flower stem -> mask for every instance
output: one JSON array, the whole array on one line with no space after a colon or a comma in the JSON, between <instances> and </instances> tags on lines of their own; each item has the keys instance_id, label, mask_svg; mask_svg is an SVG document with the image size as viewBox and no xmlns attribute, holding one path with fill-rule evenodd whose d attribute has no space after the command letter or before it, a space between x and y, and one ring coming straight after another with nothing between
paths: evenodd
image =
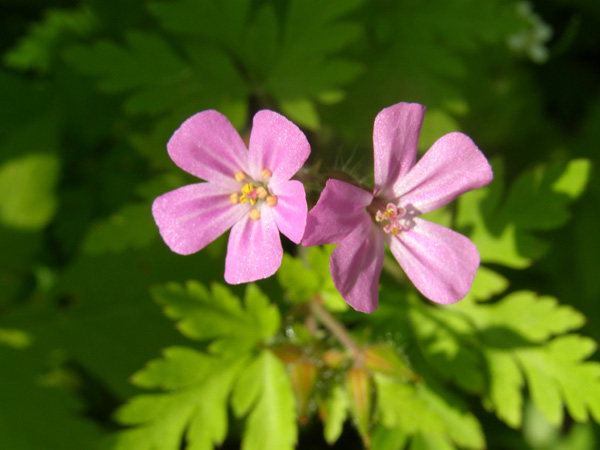
<instances>
[{"instance_id":1,"label":"flower stem","mask_svg":"<svg viewBox=\"0 0 600 450\"><path fill-rule=\"evenodd\" d=\"M355 359L360 359L362 353L359 346L350 335L343 325L323 307L319 299L314 299L309 302L311 312L316 319L348 350Z\"/></svg>"}]
</instances>

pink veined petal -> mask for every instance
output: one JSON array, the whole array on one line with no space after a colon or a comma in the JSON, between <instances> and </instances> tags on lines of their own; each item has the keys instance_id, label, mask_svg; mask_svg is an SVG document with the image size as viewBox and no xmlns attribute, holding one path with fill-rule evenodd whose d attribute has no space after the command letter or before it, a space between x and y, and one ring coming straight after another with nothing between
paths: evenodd
<instances>
[{"instance_id":1,"label":"pink veined petal","mask_svg":"<svg viewBox=\"0 0 600 450\"><path fill-rule=\"evenodd\" d=\"M366 210L373 200L373 195L369 192L351 184L335 179L329 179L317 203L308 214L302 245L307 246L338 243L359 226L371 222L370 216Z\"/></svg>"},{"instance_id":2,"label":"pink veined petal","mask_svg":"<svg viewBox=\"0 0 600 450\"><path fill-rule=\"evenodd\" d=\"M470 289L476 272L480 262L479 254L476 246L466 237L450 229L417 217L414 227L395 236L389 235L388 243L393 254L411 281L424 296L437 303L446 304L454 303L462 299Z\"/></svg>"},{"instance_id":3,"label":"pink veined petal","mask_svg":"<svg viewBox=\"0 0 600 450\"><path fill-rule=\"evenodd\" d=\"M248 172L248 151L241 137L226 117L217 111L207 110L196 114L185 121L173 135L167 144L168 153L173 161L185 171L202 179L227 188L234 191L239 190L239 183L234 180L235 173L241 171Z\"/></svg>"},{"instance_id":4,"label":"pink veined petal","mask_svg":"<svg viewBox=\"0 0 600 450\"><path fill-rule=\"evenodd\" d=\"M396 197L400 197L402 206L412 205L421 213L426 213L442 207L467 191L487 185L493 178L492 170L486 158L469 137L462 133L452 132L438 139L407 175L400 178L394 186L394 193Z\"/></svg>"},{"instance_id":5,"label":"pink veined petal","mask_svg":"<svg viewBox=\"0 0 600 450\"><path fill-rule=\"evenodd\" d=\"M194 253L200 250L226 231L235 223L248 214L249 207L240 204L232 205L229 199L230 193L223 188L209 183L199 183L185 186L162 195L155 199L152 206L152 212L162 238L172 251L185 255Z\"/></svg>"},{"instance_id":6,"label":"pink veined petal","mask_svg":"<svg viewBox=\"0 0 600 450\"><path fill-rule=\"evenodd\" d=\"M261 216L259 220L253 220L248 217L234 225L230 234L225 264L225 281L230 284L237 284L250 282L269 277L277 271L281 264L283 251L279 234L271 208L265 205L261 210Z\"/></svg>"},{"instance_id":7,"label":"pink veined petal","mask_svg":"<svg viewBox=\"0 0 600 450\"><path fill-rule=\"evenodd\" d=\"M370 313L377 309L379 299L378 284L383 264L385 248L383 234L377 230L372 229L371 223L358 227L339 244L332 253L330 261L330 270L334 284L346 302L356 310L361 312Z\"/></svg>"},{"instance_id":8,"label":"pink veined petal","mask_svg":"<svg viewBox=\"0 0 600 450\"><path fill-rule=\"evenodd\" d=\"M262 169L271 170L273 182L289 180L302 166L310 154L310 146L304 134L296 125L280 114L267 110L262 110L255 114L249 144L249 149L251 173L255 179L259 179Z\"/></svg>"},{"instance_id":9,"label":"pink veined petal","mask_svg":"<svg viewBox=\"0 0 600 450\"><path fill-rule=\"evenodd\" d=\"M421 126L425 112L425 106L414 103L399 103L382 110L377 116L375 120L373 136L374 154L374 171L375 191L384 196L391 192L393 183L400 177L407 173L415 164L417 153L417 148Z\"/></svg>"},{"instance_id":10,"label":"pink veined petal","mask_svg":"<svg viewBox=\"0 0 600 450\"><path fill-rule=\"evenodd\" d=\"M298 244L302 238L305 229L307 216L307 207L305 191L302 183L295 180L291 180L278 183L269 183L269 190L273 195L277 196L277 204L272 209L273 214L279 231L295 243ZM267 204L263 204L262 209L271 208Z\"/></svg>"}]
</instances>

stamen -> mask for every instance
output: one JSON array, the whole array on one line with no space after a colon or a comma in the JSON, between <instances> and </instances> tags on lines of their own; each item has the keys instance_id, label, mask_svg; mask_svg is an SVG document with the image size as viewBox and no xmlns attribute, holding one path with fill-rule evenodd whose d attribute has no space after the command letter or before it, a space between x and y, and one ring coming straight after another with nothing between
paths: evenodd
<instances>
[{"instance_id":1,"label":"stamen","mask_svg":"<svg viewBox=\"0 0 600 450\"><path fill-rule=\"evenodd\" d=\"M246 174L242 171L237 171L234 176L237 182L243 182L246 178Z\"/></svg>"},{"instance_id":2,"label":"stamen","mask_svg":"<svg viewBox=\"0 0 600 450\"><path fill-rule=\"evenodd\" d=\"M235 192L230 195L230 200L231 204L237 204L239 202L238 193L235 193Z\"/></svg>"},{"instance_id":3,"label":"stamen","mask_svg":"<svg viewBox=\"0 0 600 450\"><path fill-rule=\"evenodd\" d=\"M400 223L399 219L403 217L406 213L406 209L402 207L397 206L392 203L387 203L385 211L378 210L374 217L375 221L379 223L385 223L383 228L386 233L391 234L396 236L400 234L405 227Z\"/></svg>"},{"instance_id":4,"label":"stamen","mask_svg":"<svg viewBox=\"0 0 600 450\"><path fill-rule=\"evenodd\" d=\"M256 193L258 197L258 198L263 199L267 197L268 193L266 189L262 186L260 186L256 189Z\"/></svg>"},{"instance_id":5,"label":"stamen","mask_svg":"<svg viewBox=\"0 0 600 450\"><path fill-rule=\"evenodd\" d=\"M268 169L266 168L261 171L261 177L262 175L263 179L267 179L271 177L272 176L272 172Z\"/></svg>"},{"instance_id":6,"label":"stamen","mask_svg":"<svg viewBox=\"0 0 600 450\"><path fill-rule=\"evenodd\" d=\"M266 202L268 206L273 207L277 205L277 200L278 202L277 196L273 195L270 195L266 197Z\"/></svg>"},{"instance_id":7,"label":"stamen","mask_svg":"<svg viewBox=\"0 0 600 450\"><path fill-rule=\"evenodd\" d=\"M260 219L260 212L256 209L252 209L249 215L252 220L256 220L255 221Z\"/></svg>"},{"instance_id":8,"label":"stamen","mask_svg":"<svg viewBox=\"0 0 600 450\"><path fill-rule=\"evenodd\" d=\"M250 202L251 205L254 205L256 203L256 199L257 195L252 184L250 183L246 183L242 188L242 197L240 198L240 202L243 203Z\"/></svg>"}]
</instances>

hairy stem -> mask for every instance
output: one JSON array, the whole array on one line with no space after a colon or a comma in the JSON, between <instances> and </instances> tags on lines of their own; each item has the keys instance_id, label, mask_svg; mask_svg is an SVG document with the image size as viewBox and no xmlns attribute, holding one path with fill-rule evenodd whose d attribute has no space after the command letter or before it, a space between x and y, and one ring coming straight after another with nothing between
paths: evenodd
<instances>
[{"instance_id":1,"label":"hairy stem","mask_svg":"<svg viewBox=\"0 0 600 450\"><path fill-rule=\"evenodd\" d=\"M355 359L360 359L362 353L359 346L350 335L344 326L322 306L321 302L317 298L309 302L311 312L316 319L348 350Z\"/></svg>"}]
</instances>

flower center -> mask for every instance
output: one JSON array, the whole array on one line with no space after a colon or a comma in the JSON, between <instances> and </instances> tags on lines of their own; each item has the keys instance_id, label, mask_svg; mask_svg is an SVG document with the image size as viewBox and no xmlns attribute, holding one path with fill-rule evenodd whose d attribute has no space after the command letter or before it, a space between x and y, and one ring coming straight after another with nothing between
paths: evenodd
<instances>
[{"instance_id":1,"label":"flower center","mask_svg":"<svg viewBox=\"0 0 600 450\"><path fill-rule=\"evenodd\" d=\"M388 203L385 210L377 209L377 210L374 216L375 221L382 224L385 232L389 234L396 235L400 234L401 231L406 229L401 219L406 215L406 209L402 207L394 205L393 203Z\"/></svg>"},{"instance_id":2,"label":"flower center","mask_svg":"<svg viewBox=\"0 0 600 450\"><path fill-rule=\"evenodd\" d=\"M271 207L277 206L277 196L270 194L268 188L268 181L272 174L270 170L265 168L261 171L262 181L257 181L249 178L242 170L235 173L234 178L241 183L245 182L241 189L241 192L235 192L230 195L230 200L231 204L246 203L256 207L252 208L249 215L252 220L260 220L260 212L258 208L264 203Z\"/></svg>"}]
</instances>

